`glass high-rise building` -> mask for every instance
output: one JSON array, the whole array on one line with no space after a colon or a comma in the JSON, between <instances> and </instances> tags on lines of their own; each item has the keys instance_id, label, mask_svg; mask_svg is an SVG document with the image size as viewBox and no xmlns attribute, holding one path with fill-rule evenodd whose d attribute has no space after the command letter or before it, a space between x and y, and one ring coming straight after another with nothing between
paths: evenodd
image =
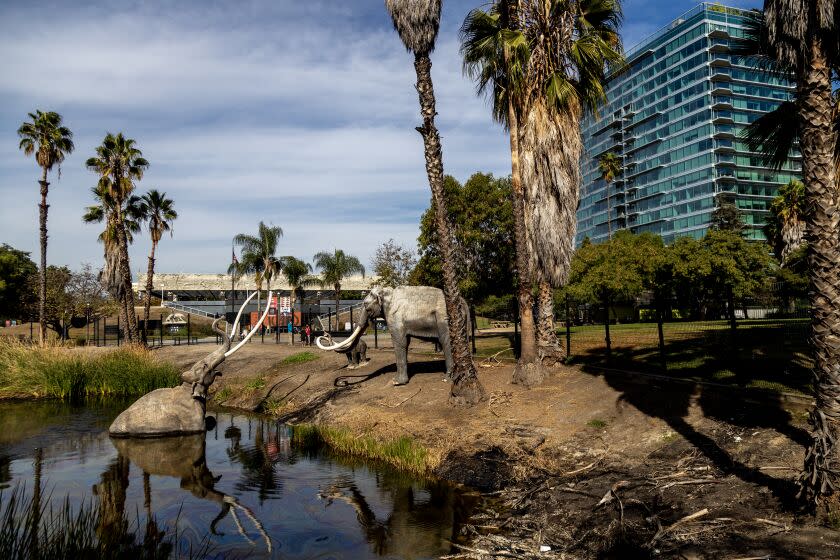
<instances>
[{"instance_id":1,"label":"glass high-rise building","mask_svg":"<svg viewBox=\"0 0 840 560\"><path fill-rule=\"evenodd\" d=\"M738 136L742 128L795 94L792 80L767 75L731 51L734 39L743 37L746 11L704 2L627 52L628 69L609 80L606 105L597 116L586 116L582 123L583 142L581 199L577 214L578 225L577 244L587 237L596 242L607 240L609 233L624 229L637 233L648 231L658 234L668 243L681 236L701 237L709 227L713 210L722 201L734 203L742 212L750 239L763 239L762 227L769 205L781 185L801 176L801 157L795 151L780 171L769 170ZM618 156L623 171L607 186L599 169L599 158L610 151Z\"/></svg>"}]
</instances>

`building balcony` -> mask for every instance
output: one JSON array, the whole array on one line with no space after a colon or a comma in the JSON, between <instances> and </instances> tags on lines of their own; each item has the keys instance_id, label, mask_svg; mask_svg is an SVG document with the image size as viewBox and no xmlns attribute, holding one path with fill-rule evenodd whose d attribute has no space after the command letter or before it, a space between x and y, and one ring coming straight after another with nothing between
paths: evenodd
<instances>
[{"instance_id":1,"label":"building balcony","mask_svg":"<svg viewBox=\"0 0 840 560\"><path fill-rule=\"evenodd\" d=\"M719 153L726 153L735 151L734 142L729 139L717 139L714 143L714 150Z\"/></svg>"},{"instance_id":2,"label":"building balcony","mask_svg":"<svg viewBox=\"0 0 840 560\"><path fill-rule=\"evenodd\" d=\"M730 35L727 30L726 26L719 26L712 24L713 26L709 33L709 37L713 39L729 39Z\"/></svg>"},{"instance_id":3,"label":"building balcony","mask_svg":"<svg viewBox=\"0 0 840 560\"><path fill-rule=\"evenodd\" d=\"M730 154L717 154L715 159L717 164L726 165L735 165L735 156Z\"/></svg>"},{"instance_id":4,"label":"building balcony","mask_svg":"<svg viewBox=\"0 0 840 560\"><path fill-rule=\"evenodd\" d=\"M712 107L715 109L733 109L732 98L728 96L719 96L715 95L717 96L713 96L713 100Z\"/></svg>"},{"instance_id":5,"label":"building balcony","mask_svg":"<svg viewBox=\"0 0 840 560\"><path fill-rule=\"evenodd\" d=\"M728 54L718 53L713 53L711 62L710 63L711 66L717 68L727 68L732 66L731 60Z\"/></svg>"},{"instance_id":6,"label":"building balcony","mask_svg":"<svg viewBox=\"0 0 840 560\"><path fill-rule=\"evenodd\" d=\"M730 74L723 69L716 69L712 75L710 79L714 82L731 82L732 78Z\"/></svg>"},{"instance_id":7,"label":"building balcony","mask_svg":"<svg viewBox=\"0 0 840 560\"><path fill-rule=\"evenodd\" d=\"M713 114L713 123L718 124L730 124L734 123L734 119L732 111L723 111L715 110Z\"/></svg>"},{"instance_id":8,"label":"building balcony","mask_svg":"<svg viewBox=\"0 0 840 560\"><path fill-rule=\"evenodd\" d=\"M718 96L728 96L732 94L729 84L725 82L719 82L714 84L712 90L712 94Z\"/></svg>"},{"instance_id":9,"label":"building balcony","mask_svg":"<svg viewBox=\"0 0 840 560\"><path fill-rule=\"evenodd\" d=\"M716 124L714 132L714 138L735 138L735 131L733 126L728 124Z\"/></svg>"},{"instance_id":10,"label":"building balcony","mask_svg":"<svg viewBox=\"0 0 840 560\"><path fill-rule=\"evenodd\" d=\"M712 39L710 48L710 52L715 53L726 53L730 51L729 45L729 41L725 39Z\"/></svg>"},{"instance_id":11,"label":"building balcony","mask_svg":"<svg viewBox=\"0 0 840 560\"><path fill-rule=\"evenodd\" d=\"M597 123L597 126L592 133L592 136L596 136L608 130L612 127L616 127L621 123L611 116L609 117L605 117L601 122Z\"/></svg>"}]
</instances>

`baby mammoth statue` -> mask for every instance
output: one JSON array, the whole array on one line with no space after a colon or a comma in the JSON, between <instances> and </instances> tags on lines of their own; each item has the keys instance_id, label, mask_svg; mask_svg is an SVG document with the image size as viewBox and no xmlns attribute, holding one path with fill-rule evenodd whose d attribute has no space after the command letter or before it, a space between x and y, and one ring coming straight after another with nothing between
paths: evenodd
<instances>
[{"instance_id":1,"label":"baby mammoth statue","mask_svg":"<svg viewBox=\"0 0 840 560\"><path fill-rule=\"evenodd\" d=\"M353 346L345 352L348 362L347 369L354 369L366 365L368 361L366 354L367 350L367 344L363 339L359 338L354 346Z\"/></svg>"}]
</instances>

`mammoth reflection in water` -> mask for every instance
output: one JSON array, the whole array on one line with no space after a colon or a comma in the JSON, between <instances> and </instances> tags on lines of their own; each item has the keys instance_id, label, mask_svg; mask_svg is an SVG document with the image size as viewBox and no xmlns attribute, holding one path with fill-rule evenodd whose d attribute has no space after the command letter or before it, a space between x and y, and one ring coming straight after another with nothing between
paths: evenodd
<instances>
[{"instance_id":1,"label":"mammoth reflection in water","mask_svg":"<svg viewBox=\"0 0 840 560\"><path fill-rule=\"evenodd\" d=\"M367 540L376 554L407 559L437 557L447 544L455 540L462 521L467 517L467 506L462 499L443 484L432 482L420 487L410 482L396 472L391 475L377 475L375 488L362 489L353 479L341 477L332 484L319 492L319 497L325 501L325 509L337 501L346 503L353 508ZM390 504L390 511L383 515L388 508L386 504Z\"/></svg>"},{"instance_id":2,"label":"mammoth reflection in water","mask_svg":"<svg viewBox=\"0 0 840 560\"><path fill-rule=\"evenodd\" d=\"M237 499L214 488L220 477L214 477L206 463L204 433L190 436L171 437L158 439L111 439L119 454L118 461L127 459L146 474L172 477L180 479L180 487L198 498L218 503L221 508L219 513L210 524L210 529L213 534L220 534L216 528L217 524L230 513L240 534L251 543L255 544L247 535L237 512L242 512L254 525L256 529L265 541L268 552L271 552L272 544L262 525L249 509L238 503ZM124 504L125 488L118 489L108 485L96 485L102 487L95 492L100 498L102 504L120 501ZM122 499L102 496L113 491L122 492ZM103 483L107 479L103 474ZM151 505L146 505L148 512ZM150 500L147 494L146 501Z\"/></svg>"}]
</instances>

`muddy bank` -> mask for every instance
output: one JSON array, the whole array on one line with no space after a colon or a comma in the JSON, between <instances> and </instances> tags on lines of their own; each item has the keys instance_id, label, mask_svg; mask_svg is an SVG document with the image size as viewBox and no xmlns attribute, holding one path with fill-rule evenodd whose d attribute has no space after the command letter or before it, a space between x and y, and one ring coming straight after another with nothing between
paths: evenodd
<instances>
[{"instance_id":1,"label":"muddy bank","mask_svg":"<svg viewBox=\"0 0 840 560\"><path fill-rule=\"evenodd\" d=\"M286 422L315 424L385 442L407 437L424 449L423 462L430 473L477 489L491 498L487 509L466 528L471 545L457 550L461 557L489 557L495 551L515 557L566 558L840 558L840 534L812 517L796 515L791 502L806 440L805 404L765 394L749 399L738 393L650 378L633 378L616 372L588 371L560 366L543 386L528 390L510 384L511 366L478 369L489 400L468 410L447 405L449 386L443 379L443 362L435 356L412 355L409 385L393 388L394 360L390 350L370 351L371 360L363 369L347 370L344 356L310 349L318 359L293 365L282 361L303 348L257 344L225 363L214 401L227 406L263 410ZM173 361L194 359L179 348L159 351ZM194 347L188 353L207 351ZM540 546L552 548L540 554Z\"/></svg>"}]
</instances>

